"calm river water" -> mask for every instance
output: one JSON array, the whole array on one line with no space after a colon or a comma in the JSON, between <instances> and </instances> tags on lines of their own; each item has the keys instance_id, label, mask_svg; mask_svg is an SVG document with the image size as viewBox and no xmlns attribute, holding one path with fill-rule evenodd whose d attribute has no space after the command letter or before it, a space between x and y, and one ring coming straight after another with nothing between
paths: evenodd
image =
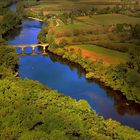
<instances>
[{"instance_id":1,"label":"calm river water","mask_svg":"<svg viewBox=\"0 0 140 140\"><path fill-rule=\"evenodd\" d=\"M85 99L98 114L104 116L104 118L111 118L120 122L125 125L128 125L136 129L140 130L140 105L135 104L132 102L128 102L123 96L118 93L116 93L110 89L103 86L96 81L90 81L86 80L85 76L81 69L77 67L70 64L64 62L55 56L51 55L43 56L41 54L42 52L40 48L36 48L35 51L37 55L33 56L29 55L32 51L31 48L26 48L24 52L28 55L20 56L19 67L19 74L22 79L27 78L38 81L45 85L60 92L61 93L71 97L78 100L81 99ZM8 41L10 45L17 44L37 44L37 36L43 24L38 21L31 20L27 19L22 20L22 25L21 29L10 34L10 37L8 37ZM17 53L19 53L22 51L19 49L17 49Z\"/></svg>"}]
</instances>

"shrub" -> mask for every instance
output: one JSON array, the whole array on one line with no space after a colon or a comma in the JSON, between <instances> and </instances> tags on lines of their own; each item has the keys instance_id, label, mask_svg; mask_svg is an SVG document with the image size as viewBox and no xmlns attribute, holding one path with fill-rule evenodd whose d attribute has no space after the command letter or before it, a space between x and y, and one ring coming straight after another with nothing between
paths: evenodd
<instances>
[{"instance_id":1,"label":"shrub","mask_svg":"<svg viewBox=\"0 0 140 140\"><path fill-rule=\"evenodd\" d=\"M89 79L93 79L94 77L94 73L92 72L90 72L86 74L86 78Z\"/></svg>"}]
</instances>

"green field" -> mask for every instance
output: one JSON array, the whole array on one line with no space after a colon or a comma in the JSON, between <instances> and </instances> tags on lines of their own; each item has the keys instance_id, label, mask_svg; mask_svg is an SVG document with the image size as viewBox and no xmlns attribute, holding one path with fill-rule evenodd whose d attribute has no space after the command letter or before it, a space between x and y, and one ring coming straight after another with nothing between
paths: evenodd
<instances>
[{"instance_id":1,"label":"green field","mask_svg":"<svg viewBox=\"0 0 140 140\"><path fill-rule=\"evenodd\" d=\"M128 54L120 52L117 51L104 48L94 45L73 45L68 47L73 48L80 48L83 52L84 53L88 53L87 51L91 52L93 53L93 58L96 59L100 60L101 58L105 63L107 60L107 63L114 64L122 63L126 62L126 61L128 58ZM89 53L89 57L91 57L92 59L92 54L90 53ZM87 50L86 52L83 51Z\"/></svg>"},{"instance_id":2,"label":"green field","mask_svg":"<svg viewBox=\"0 0 140 140\"><path fill-rule=\"evenodd\" d=\"M140 18L132 17L124 15L118 14L104 14L100 15L95 15L91 18L87 17L78 17L77 19L84 22L88 24L93 24L106 25L119 24L123 23L132 24L140 24Z\"/></svg>"},{"instance_id":3,"label":"green field","mask_svg":"<svg viewBox=\"0 0 140 140\"><path fill-rule=\"evenodd\" d=\"M62 29L67 30L67 29L71 30L78 29L82 29L86 28L91 27L91 26L81 22L79 22L74 24L70 24L64 25L66 24L62 24L56 28L59 30Z\"/></svg>"}]
</instances>

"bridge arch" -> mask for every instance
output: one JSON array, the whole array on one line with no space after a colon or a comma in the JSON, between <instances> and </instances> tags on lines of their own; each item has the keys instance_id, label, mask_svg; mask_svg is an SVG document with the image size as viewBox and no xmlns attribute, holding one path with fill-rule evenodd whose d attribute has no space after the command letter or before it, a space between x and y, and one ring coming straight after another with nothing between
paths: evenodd
<instances>
[{"instance_id":1,"label":"bridge arch","mask_svg":"<svg viewBox=\"0 0 140 140\"><path fill-rule=\"evenodd\" d=\"M50 45L48 44L20 44L18 45L13 45L13 47L17 48L21 48L22 53L24 53L24 49L28 47L31 47L32 49L32 53L36 52L35 51L35 48L39 46L43 47L43 54L47 53L46 52L46 48Z\"/></svg>"}]
</instances>

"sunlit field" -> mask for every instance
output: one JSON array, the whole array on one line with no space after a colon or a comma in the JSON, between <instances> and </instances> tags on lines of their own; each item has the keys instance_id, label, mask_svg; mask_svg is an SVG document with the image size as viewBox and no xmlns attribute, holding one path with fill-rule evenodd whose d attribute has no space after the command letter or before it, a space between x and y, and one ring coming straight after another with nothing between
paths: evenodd
<instances>
[{"instance_id":1,"label":"sunlit field","mask_svg":"<svg viewBox=\"0 0 140 140\"><path fill-rule=\"evenodd\" d=\"M76 18L88 24L95 24L106 25L119 24L128 23L126 24L131 24L135 25L136 24L140 24L140 18L133 17L125 15L117 14L103 14L101 15L95 15L90 18L88 17L80 17Z\"/></svg>"}]
</instances>

